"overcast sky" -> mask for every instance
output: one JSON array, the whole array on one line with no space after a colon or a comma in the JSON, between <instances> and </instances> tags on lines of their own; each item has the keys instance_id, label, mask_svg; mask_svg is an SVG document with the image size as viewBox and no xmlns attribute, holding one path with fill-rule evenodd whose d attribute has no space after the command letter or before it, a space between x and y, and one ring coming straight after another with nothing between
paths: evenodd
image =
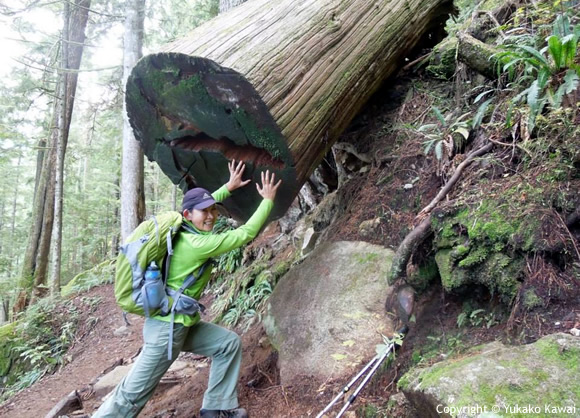
<instances>
[{"instance_id":1,"label":"overcast sky","mask_svg":"<svg viewBox=\"0 0 580 418\"><path fill-rule=\"evenodd\" d=\"M7 17L0 14L0 51L2 51L2 59L0 59L0 76L6 76L13 67L23 65L18 63L25 51L27 41L36 42L48 34L57 34L63 25L60 17L45 9L34 9L16 16ZM123 25L120 24L113 28L104 40L97 46L91 48L92 61L95 67L103 68L122 64L122 45L121 40L123 33ZM33 27L38 27L38 32L26 34L26 40L22 40L22 36L11 28L14 18L21 18L30 23ZM3 4L19 9L21 2L17 0L0 0Z\"/></svg>"}]
</instances>

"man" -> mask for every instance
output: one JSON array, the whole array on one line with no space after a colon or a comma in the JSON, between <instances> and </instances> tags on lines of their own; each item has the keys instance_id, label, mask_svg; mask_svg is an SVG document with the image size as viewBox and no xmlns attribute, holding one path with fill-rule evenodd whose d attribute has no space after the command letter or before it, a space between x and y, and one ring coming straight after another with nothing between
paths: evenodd
<instances>
[{"instance_id":1,"label":"man","mask_svg":"<svg viewBox=\"0 0 580 418\"><path fill-rule=\"evenodd\" d=\"M119 384L93 417L136 417L152 395L161 378L182 350L212 358L208 386L204 395L200 418L234 417L239 418L249 417L246 410L239 407L236 389L241 362L241 345L239 336L231 331L211 323L201 321L199 313L193 315L177 314L172 317L160 315L146 319L143 330L144 346L141 353L130 372ZM209 259L242 246L255 238L269 215L281 180L275 183L275 176L267 171L261 175L262 186L255 184L263 200L246 224L234 230L218 234L211 233L218 216L216 204L229 196L232 191L248 184L250 180L241 180L246 165L233 161L228 164L230 179L226 184L212 194L201 188L190 189L184 196L182 204L184 226L174 241L174 251L167 280L167 288L178 290L189 275L194 274L197 278L194 284L184 291L185 295L198 300L211 277L210 269L204 269Z\"/></svg>"}]
</instances>

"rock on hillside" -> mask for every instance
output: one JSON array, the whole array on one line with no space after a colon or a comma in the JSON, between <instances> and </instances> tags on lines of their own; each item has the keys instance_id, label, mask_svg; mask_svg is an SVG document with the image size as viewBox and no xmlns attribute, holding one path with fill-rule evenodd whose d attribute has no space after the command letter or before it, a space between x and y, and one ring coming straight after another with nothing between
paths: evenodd
<instances>
[{"instance_id":1,"label":"rock on hillside","mask_svg":"<svg viewBox=\"0 0 580 418\"><path fill-rule=\"evenodd\" d=\"M498 342L494 342L472 350L473 354L440 362L427 368L413 369L401 378L399 385L422 417L459 416L491 416L484 413L493 413L497 416L523 416L527 414L534 416L578 416L580 412L580 382L578 378L580 357L580 338L561 333L546 336L532 344L515 347L508 347Z\"/></svg>"},{"instance_id":2,"label":"rock on hillside","mask_svg":"<svg viewBox=\"0 0 580 418\"><path fill-rule=\"evenodd\" d=\"M384 313L384 299L388 289L387 275L393 255L392 250L364 242L351 242L341 241L325 243L316 248L302 264L290 270L279 282L269 300L269 312L264 324L273 344L278 350L281 383L286 385L299 375L311 375L321 380L339 376L373 355L376 345L382 343L381 334L390 336L393 331L392 321Z\"/></svg>"}]
</instances>

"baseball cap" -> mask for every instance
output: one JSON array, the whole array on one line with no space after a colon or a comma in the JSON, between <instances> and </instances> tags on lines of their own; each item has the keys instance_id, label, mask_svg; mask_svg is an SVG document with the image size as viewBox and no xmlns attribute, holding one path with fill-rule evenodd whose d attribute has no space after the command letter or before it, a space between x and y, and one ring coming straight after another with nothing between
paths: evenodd
<instances>
[{"instance_id":1,"label":"baseball cap","mask_svg":"<svg viewBox=\"0 0 580 418\"><path fill-rule=\"evenodd\" d=\"M186 209L190 210L195 209L202 210L216 203L216 202L211 195L211 193L205 189L201 188L194 188L187 191L184 196L182 202L182 211Z\"/></svg>"}]
</instances>

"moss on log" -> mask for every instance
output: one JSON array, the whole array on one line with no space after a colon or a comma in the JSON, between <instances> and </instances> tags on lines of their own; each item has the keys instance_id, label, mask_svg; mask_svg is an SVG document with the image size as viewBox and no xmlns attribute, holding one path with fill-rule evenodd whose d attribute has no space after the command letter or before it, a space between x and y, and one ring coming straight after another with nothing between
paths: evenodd
<instances>
[{"instance_id":1,"label":"moss on log","mask_svg":"<svg viewBox=\"0 0 580 418\"><path fill-rule=\"evenodd\" d=\"M261 171L271 169L284 181L271 218L275 219L283 215L307 179L339 136L363 105L387 77L396 71L407 54L433 24L439 23L449 10L451 2L447 0L395 0L380 2L361 0L285 0L279 1L253 0L197 28L186 37L165 46L158 52L144 57L133 69L126 88L127 112L137 138L149 159L157 161L164 172L184 190L199 185L213 190L228 180L227 160L245 160L248 177L259 180ZM247 187L237 191L225 204L234 217L244 220L250 216L260 199L254 188Z\"/></svg>"},{"instance_id":2,"label":"moss on log","mask_svg":"<svg viewBox=\"0 0 580 418\"><path fill-rule=\"evenodd\" d=\"M490 79L494 79L498 78L498 65L502 65L494 55L498 53L499 50L487 44L482 42L466 33L458 33L458 58L474 70Z\"/></svg>"}]
</instances>

